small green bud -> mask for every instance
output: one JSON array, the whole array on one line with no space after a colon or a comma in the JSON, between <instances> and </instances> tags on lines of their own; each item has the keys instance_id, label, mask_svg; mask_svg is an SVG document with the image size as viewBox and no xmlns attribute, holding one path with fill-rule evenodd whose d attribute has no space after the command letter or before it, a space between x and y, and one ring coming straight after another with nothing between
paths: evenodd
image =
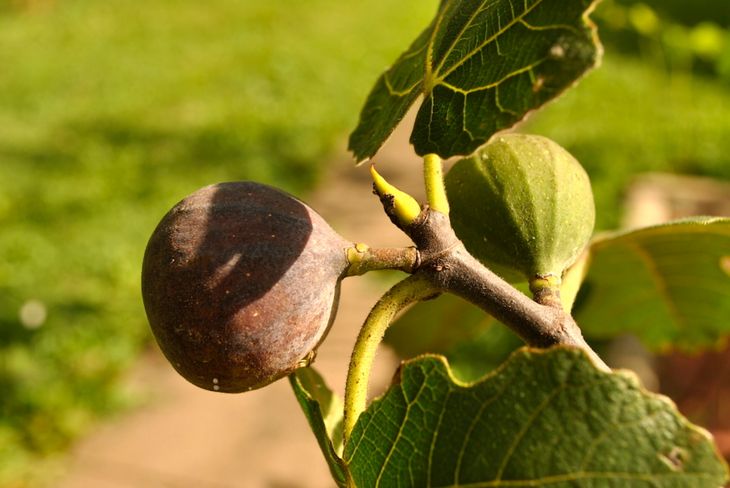
<instances>
[{"instance_id":1,"label":"small green bud","mask_svg":"<svg viewBox=\"0 0 730 488\"><path fill-rule=\"evenodd\" d=\"M404 192L388 182L378 173L372 164L370 171L374 184L374 190L386 206L386 213L401 226L408 226L415 222L421 212L421 208L417 201L410 195Z\"/></svg>"},{"instance_id":2,"label":"small green bud","mask_svg":"<svg viewBox=\"0 0 730 488\"><path fill-rule=\"evenodd\" d=\"M454 229L467 248L474 256L506 279L514 282L549 276L560 277L565 269L573 263L590 240L595 220L595 209L589 178L577 160L555 142L540 136L517 134L501 135L478 150L475 154L456 163L446 177L446 186L451 208L451 218Z\"/></svg>"}]
</instances>

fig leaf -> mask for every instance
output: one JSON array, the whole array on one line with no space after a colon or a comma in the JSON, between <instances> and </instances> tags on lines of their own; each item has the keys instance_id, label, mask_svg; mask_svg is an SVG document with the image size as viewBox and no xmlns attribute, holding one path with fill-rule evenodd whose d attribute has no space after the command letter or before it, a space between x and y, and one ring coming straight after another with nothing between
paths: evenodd
<instances>
[{"instance_id":1,"label":"fig leaf","mask_svg":"<svg viewBox=\"0 0 730 488\"><path fill-rule=\"evenodd\" d=\"M340 456L343 445L342 433L343 409L342 401L335 393L330 390L319 373L312 366L298 369L289 376L290 384L308 422L315 436L333 477L338 486L342 487L346 486L346 477Z\"/></svg>"},{"instance_id":2,"label":"fig leaf","mask_svg":"<svg viewBox=\"0 0 730 488\"><path fill-rule=\"evenodd\" d=\"M600 60L601 50L593 24L587 19L597 0L488 0L478 1L444 0L440 4L436 17L412 44L376 82L363 107L358 125L351 135L349 146L359 163L374 155L419 96L423 95L424 101L419 110L411 139L419 156L434 153L443 158L469 154L484 143L497 131L513 126L530 111L538 108L564 91Z\"/></svg>"},{"instance_id":3,"label":"fig leaf","mask_svg":"<svg viewBox=\"0 0 730 488\"><path fill-rule=\"evenodd\" d=\"M574 307L574 315L586 335L593 338L609 338L624 333L635 333L647 347L655 349L674 347L691 350L714 345L730 333L730 218L710 217L696 217L631 231L599 235L590 246L589 267Z\"/></svg>"},{"instance_id":4,"label":"fig leaf","mask_svg":"<svg viewBox=\"0 0 730 488\"><path fill-rule=\"evenodd\" d=\"M700 487L723 486L728 479L727 469L707 432L690 424L667 398L646 392L633 374L622 372L609 373L599 370L580 349L556 348L548 350L521 349L498 370L475 384L461 384L452 377L448 365L442 357L428 356L409 361L402 366L396 384L361 415L345 448L344 458L356 486L479 486L490 487L565 486Z\"/></svg>"}]
</instances>

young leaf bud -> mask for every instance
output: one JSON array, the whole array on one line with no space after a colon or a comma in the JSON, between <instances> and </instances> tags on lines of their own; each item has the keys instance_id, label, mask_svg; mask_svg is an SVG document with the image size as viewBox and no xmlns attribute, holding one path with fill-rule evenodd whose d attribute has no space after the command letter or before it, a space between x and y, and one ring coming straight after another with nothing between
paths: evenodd
<instances>
[{"instance_id":1,"label":"young leaf bud","mask_svg":"<svg viewBox=\"0 0 730 488\"><path fill-rule=\"evenodd\" d=\"M411 196L388 182L377 171L374 165L371 165L370 171L373 182L374 189L385 207L386 212L393 222L400 227L405 227L412 224L417 219L421 212L420 204Z\"/></svg>"}]
</instances>

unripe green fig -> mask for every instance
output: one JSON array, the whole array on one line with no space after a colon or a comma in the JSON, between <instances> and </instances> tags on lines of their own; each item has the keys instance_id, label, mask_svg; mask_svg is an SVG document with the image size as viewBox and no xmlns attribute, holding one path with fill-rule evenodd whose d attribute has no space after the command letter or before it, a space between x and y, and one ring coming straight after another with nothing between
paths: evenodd
<instances>
[{"instance_id":1,"label":"unripe green fig","mask_svg":"<svg viewBox=\"0 0 730 488\"><path fill-rule=\"evenodd\" d=\"M175 205L164 217L151 236L145 252L142 274L142 294L149 323L162 352L181 375L197 386L214 391L239 392L262 387L290 373L309 359L326 334L336 312L340 281L348 264L345 249L352 245L337 234L320 215L299 200L277 189L254 182L230 182L202 188Z\"/></svg>"},{"instance_id":2,"label":"unripe green fig","mask_svg":"<svg viewBox=\"0 0 730 488\"><path fill-rule=\"evenodd\" d=\"M457 235L474 256L509 281L530 281L542 277L560 277L565 269L576 260L591 238L595 220L595 209L589 177L577 160L558 144L544 137L533 135L507 134L499 136L472 155L455 163L446 177L446 186L451 209L452 224Z\"/></svg>"}]
</instances>

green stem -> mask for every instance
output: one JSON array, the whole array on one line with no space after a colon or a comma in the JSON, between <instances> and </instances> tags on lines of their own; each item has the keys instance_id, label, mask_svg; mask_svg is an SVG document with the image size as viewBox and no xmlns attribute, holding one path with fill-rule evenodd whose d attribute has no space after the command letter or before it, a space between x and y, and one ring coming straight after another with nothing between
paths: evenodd
<instances>
[{"instance_id":1,"label":"green stem","mask_svg":"<svg viewBox=\"0 0 730 488\"><path fill-rule=\"evenodd\" d=\"M555 307L562 309L562 305L560 293L561 277L556 275L550 274L548 275L536 275L529 280L529 286L530 290L533 294L533 299L534 301L543 305Z\"/></svg>"},{"instance_id":2,"label":"green stem","mask_svg":"<svg viewBox=\"0 0 730 488\"><path fill-rule=\"evenodd\" d=\"M350 362L346 384L344 406L344 437L346 442L349 438L360 414L366 409L368 383L377 348L383 337L386 330L397 313L408 305L432 296L439 291L423 276L416 274L410 276L393 286L374 306L363 325L355 344Z\"/></svg>"},{"instance_id":3,"label":"green stem","mask_svg":"<svg viewBox=\"0 0 730 488\"><path fill-rule=\"evenodd\" d=\"M424 157L424 174L426 197L430 208L443 214L448 215L450 210L447 198L443 179L442 164L441 158L435 154L429 154Z\"/></svg>"}]
</instances>

